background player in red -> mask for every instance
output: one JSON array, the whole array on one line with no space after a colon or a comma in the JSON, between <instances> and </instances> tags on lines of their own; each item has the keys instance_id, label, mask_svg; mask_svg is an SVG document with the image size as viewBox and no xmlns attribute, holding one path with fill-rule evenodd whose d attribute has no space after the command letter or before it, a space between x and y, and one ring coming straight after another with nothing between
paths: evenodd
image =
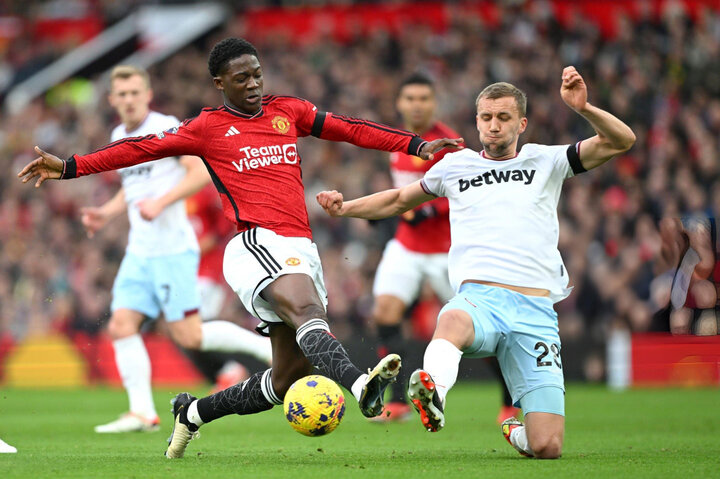
<instances>
[{"instance_id":1,"label":"background player in red","mask_svg":"<svg viewBox=\"0 0 720 479\"><path fill-rule=\"evenodd\" d=\"M200 315L204 322L219 318L224 307L227 303L230 291L223 277L223 256L225 247L235 233L236 228L224 216L221 202L213 185L209 185L185 200L188 216L197 236L200 249L200 260L198 272L198 284L200 291ZM185 352L208 380L215 383L214 392L220 391L240 382L248 377L248 370L238 359L236 354L216 352L185 350ZM269 340L248 331L246 352L268 365L271 361L271 348Z\"/></svg>"},{"instance_id":2,"label":"background player in red","mask_svg":"<svg viewBox=\"0 0 720 479\"><path fill-rule=\"evenodd\" d=\"M281 404L285 393L294 381L311 372L314 367L352 392L365 416L372 417L382 413L384 391L400 369L400 357L394 353L384 358L366 375L352 363L340 342L329 331L326 308L327 300L320 261L310 231L296 138L310 135L333 141L345 141L362 147L390 151L404 151L428 160L445 147L461 147L462 139L439 139L428 142L414 134L369 121L319 111L312 103L301 99L274 95L263 96L263 72L255 47L244 39L228 38L214 45L207 64L215 87L222 92L225 102L220 108L204 108L200 115L164 132L147 136L123 139L84 156L74 155L64 161L36 147L39 158L28 164L18 175L24 183L36 179L37 188L47 179L68 179L136 164L171 155L192 154L203 159L223 200L225 215L236 223L239 234L227 245L224 260L224 276L247 309L261 321L259 328L271 336L274 368L257 373L241 384L199 400L187 393L178 394L174 401L175 424L166 455L170 458L182 457L188 444L202 424L230 414L254 414Z\"/></svg>"},{"instance_id":3,"label":"background player in red","mask_svg":"<svg viewBox=\"0 0 720 479\"><path fill-rule=\"evenodd\" d=\"M444 304L455 295L448 278L448 251L450 247L449 207L447 199L441 197L421 205L401 215L394 238L388 242L376 272L373 288L374 300L373 319L377 327L380 346L379 353L381 357L393 350L405 358L407 342L402 333L402 322L405 312L418 298L424 283L428 282L440 301ZM454 130L436 119L437 104L434 85L427 76L417 73L405 79L400 86L396 103L396 108L402 118L404 128L429 140L459 136ZM400 188L421 179L427 171L444 156L444 151L436 155L432 162L404 152L392 152L390 156L390 170L394 188ZM413 414L405 396L405 381L401 374L397 382L391 386L392 396L385 408L385 413L372 419L378 421L402 420ZM501 378L504 404L498 417L499 423L520 411L513 407L510 395ZM492 363L500 379L499 366L494 358Z\"/></svg>"}]
</instances>

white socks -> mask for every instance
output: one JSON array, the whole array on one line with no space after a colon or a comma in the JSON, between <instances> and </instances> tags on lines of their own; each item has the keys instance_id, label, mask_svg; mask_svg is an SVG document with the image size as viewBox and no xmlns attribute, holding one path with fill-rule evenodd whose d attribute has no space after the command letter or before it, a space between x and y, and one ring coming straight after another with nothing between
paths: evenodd
<instances>
[{"instance_id":1,"label":"white socks","mask_svg":"<svg viewBox=\"0 0 720 479\"><path fill-rule=\"evenodd\" d=\"M358 402L360 401L362 390L368 378L368 374L362 374L353 384L351 388L351 392Z\"/></svg>"},{"instance_id":2,"label":"white socks","mask_svg":"<svg viewBox=\"0 0 720 479\"><path fill-rule=\"evenodd\" d=\"M435 383L437 392L444 405L447 393L455 383L457 379L460 360L462 356L462 352L450 342L444 339L434 339L429 344L426 349L424 356L423 369L429 373Z\"/></svg>"},{"instance_id":3,"label":"white socks","mask_svg":"<svg viewBox=\"0 0 720 479\"><path fill-rule=\"evenodd\" d=\"M510 434L510 440L513 445L518 449L522 450L529 455L534 456L534 453L530 447L526 432L525 426L519 426L514 428Z\"/></svg>"},{"instance_id":4,"label":"white socks","mask_svg":"<svg viewBox=\"0 0 720 479\"><path fill-rule=\"evenodd\" d=\"M202 336L201 351L208 351L235 352L246 353L270 365L272 358L272 352L269 338L264 337L247 330L233 323L226 321L216 321L202 322Z\"/></svg>"},{"instance_id":5,"label":"white socks","mask_svg":"<svg viewBox=\"0 0 720 479\"><path fill-rule=\"evenodd\" d=\"M194 399L188 408L187 413L187 417L189 421L199 427L203 425L204 421L200 417L197 406L198 401Z\"/></svg>"},{"instance_id":6,"label":"white socks","mask_svg":"<svg viewBox=\"0 0 720 479\"><path fill-rule=\"evenodd\" d=\"M151 368L148 354L142 338L138 333L125 338L113 341L116 364L124 386L129 396L130 412L137 414L151 420L157 417L151 390Z\"/></svg>"}]
</instances>

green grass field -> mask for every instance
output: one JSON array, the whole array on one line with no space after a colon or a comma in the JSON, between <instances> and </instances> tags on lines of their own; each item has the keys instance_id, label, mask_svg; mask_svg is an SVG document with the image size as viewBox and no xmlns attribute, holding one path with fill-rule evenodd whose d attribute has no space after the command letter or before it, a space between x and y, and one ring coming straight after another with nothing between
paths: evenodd
<instances>
[{"instance_id":1,"label":"green grass field","mask_svg":"<svg viewBox=\"0 0 720 479\"><path fill-rule=\"evenodd\" d=\"M567 388L567 423L563 458L555 461L538 461L521 457L503 439L495 422L499 397L496 384L462 383L450 393L446 429L436 434L426 433L417 421L401 424L381 425L365 422L352 398L342 425L328 437L306 438L293 431L286 422L279 407L267 413L245 417L231 416L201 428L202 436L190 444L185 459L169 461L163 455L171 426L168 401L175 395L169 391L156 391L156 404L164 415L161 433L118 435L97 435L92 426L112 419L126 407L126 395L120 390L27 391L0 390L0 436L20 450L17 454L0 454L0 478L71 477L161 477L184 478L228 477L341 478L347 477L398 478L423 477L443 479L450 477L533 478L584 477L720 477L720 390L635 390L616 394L601 387L571 384Z\"/></svg>"}]
</instances>

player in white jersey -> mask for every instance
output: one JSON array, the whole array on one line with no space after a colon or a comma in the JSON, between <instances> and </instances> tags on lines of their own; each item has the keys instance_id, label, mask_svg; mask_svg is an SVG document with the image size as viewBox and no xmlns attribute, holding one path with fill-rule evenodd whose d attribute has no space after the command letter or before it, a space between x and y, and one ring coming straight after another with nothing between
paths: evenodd
<instances>
[{"instance_id":1,"label":"player in white jersey","mask_svg":"<svg viewBox=\"0 0 720 479\"><path fill-rule=\"evenodd\" d=\"M565 103L589 122L597 134L574 145L552 146L528 144L517 152L518 137L527 126L525 93L508 83L496 83L485 88L477 97L477 127L483 151L479 153L468 149L446 155L445 159L429 170L423 179L400 189L388 190L348 202L336 191L318 193L318 202L330 215L378 219L399 214L442 195L449 199L452 244L449 255L450 280L457 294L440 312L435 333L425 352L424 369L415 371L411 376L408 392L427 430L436 431L443 427L446 394L456 381L460 357L483 357L496 355L514 401L523 408L525 424L514 418L505 421L502 426L503 435L522 455L554 459L561 455L564 432L564 388L557 320L552 304L568 296L568 276L557 248L559 230L556 210L563 181L578 173L597 167L631 147L636 139L632 130L616 117L588 103L586 85L574 67L566 67L562 72L561 96Z\"/></svg>"},{"instance_id":2,"label":"player in white jersey","mask_svg":"<svg viewBox=\"0 0 720 479\"><path fill-rule=\"evenodd\" d=\"M374 304L371 317L377 328L379 357L383 357L392 350L405 359L408 346L402 330L402 323L405 312L418 298L424 283L429 285L443 304L455 295L448 278L448 251L451 245L447 198L438 198L403 214L395 232L394 238L388 242L378 265L373 285ZM446 125L435 119L437 106L434 83L427 77L416 73L405 79L401 84L395 106L402 118L404 128L429 140L446 137L452 138L460 136ZM390 171L395 189L423 178L424 174L436 163L442 160L443 151L436 155L434 160L426 162L419 157L400 152L390 154ZM404 421L410 418L413 412L407 401L405 386L408 377L401 370L397 382L389 387L391 394L382 414L370 420L377 422ZM498 414L498 423L519 413L518 409L513 407L509 391L500 377L500 371L496 359L491 358L487 360L501 381L503 403Z\"/></svg>"},{"instance_id":3,"label":"player in white jersey","mask_svg":"<svg viewBox=\"0 0 720 479\"><path fill-rule=\"evenodd\" d=\"M107 328L113 342L118 370L129 397L130 411L114 421L94 428L97 433L112 433L158 430L159 421L151 392L151 369L148 354L139 331L144 319L164 316L171 336L181 346L188 349L249 353L269 363L271 355L269 340L226 321L202 322L199 315L200 299L197 281L199 252L196 236L187 216L184 198L195 193L209 183L210 177L200 158L191 156L165 158L119 170L123 186L112 199L100 207L82 208L82 221L90 237L110 220L127 210L130 223L130 229L127 249L113 286L112 314ZM134 66L120 65L112 70L109 100L123 122L112 131L112 141L131 141L135 138L176 128L180 123L176 118L149 110L152 93L147 72Z\"/></svg>"}]
</instances>

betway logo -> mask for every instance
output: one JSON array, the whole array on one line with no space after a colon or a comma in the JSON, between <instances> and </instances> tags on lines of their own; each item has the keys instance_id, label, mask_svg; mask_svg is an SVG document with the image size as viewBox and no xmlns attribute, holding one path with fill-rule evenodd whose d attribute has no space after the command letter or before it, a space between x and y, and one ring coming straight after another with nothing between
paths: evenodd
<instances>
[{"instance_id":1,"label":"betway logo","mask_svg":"<svg viewBox=\"0 0 720 479\"><path fill-rule=\"evenodd\" d=\"M464 179L458 179L460 193L472 187L479 187L484 184L489 185L497 183L503 183L513 181L515 182L522 181L526 186L532 183L536 170L529 170L524 169L520 170L513 170L501 171L491 170L468 180Z\"/></svg>"},{"instance_id":2,"label":"betway logo","mask_svg":"<svg viewBox=\"0 0 720 479\"><path fill-rule=\"evenodd\" d=\"M240 172L281 163L294 164L298 162L297 144L278 145L265 146L258 148L246 147L238 149L244 157L232 162L233 166Z\"/></svg>"}]
</instances>

